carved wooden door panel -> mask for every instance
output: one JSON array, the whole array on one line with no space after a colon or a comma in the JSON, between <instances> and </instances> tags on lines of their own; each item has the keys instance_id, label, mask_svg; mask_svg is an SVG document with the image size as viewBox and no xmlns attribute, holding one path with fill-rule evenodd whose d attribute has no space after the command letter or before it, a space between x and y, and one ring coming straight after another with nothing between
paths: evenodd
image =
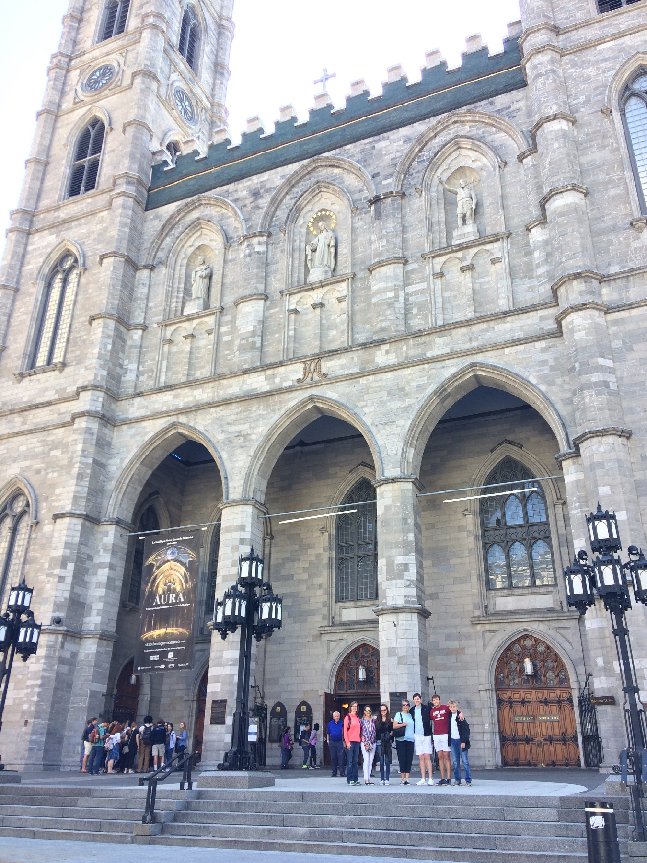
<instances>
[{"instance_id":1,"label":"carved wooden door panel","mask_svg":"<svg viewBox=\"0 0 647 863\"><path fill-rule=\"evenodd\" d=\"M533 636L524 635L508 646L499 659L495 672L498 716L503 766L579 766L580 762L574 706L567 669L558 654L549 645Z\"/></svg>"}]
</instances>

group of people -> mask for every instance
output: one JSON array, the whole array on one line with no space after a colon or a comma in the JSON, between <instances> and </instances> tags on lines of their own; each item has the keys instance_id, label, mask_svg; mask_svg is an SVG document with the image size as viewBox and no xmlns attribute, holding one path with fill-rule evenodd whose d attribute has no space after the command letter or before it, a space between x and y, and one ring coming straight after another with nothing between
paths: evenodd
<instances>
[{"instance_id":1,"label":"group of people","mask_svg":"<svg viewBox=\"0 0 647 863\"><path fill-rule=\"evenodd\" d=\"M80 771L92 775L103 773L126 773L148 772L170 764L175 754L183 754L188 744L188 735L185 723L181 722L176 733L173 723L161 719L154 723L151 715L146 715L140 727L136 722L122 723L115 721L109 723L96 717L89 718L82 733L82 753Z\"/></svg>"},{"instance_id":2,"label":"group of people","mask_svg":"<svg viewBox=\"0 0 647 863\"><path fill-rule=\"evenodd\" d=\"M418 757L421 777L417 784L431 786L435 784L433 776L434 751L437 755L439 772L438 786L451 785L452 771L455 785L465 784L471 787L472 779L468 753L470 746L470 725L454 699L443 705L439 696L434 694L431 703L424 704L420 693L415 693L411 702L406 698L402 700L401 708L392 718L388 705L381 703L377 717L373 716L371 706L365 706L360 717L358 702L351 702L348 714L342 719L339 711L335 711L327 725L325 737L330 752L332 776L345 776L348 785L359 786L359 763L361 755L364 785L373 785L372 776L374 760L379 760L381 785L390 785L393 743L396 747L401 785L409 785L414 754ZM309 724L302 729L299 739L304 755L302 768L316 767L316 750L318 726L316 722L311 732ZM281 768L287 769L293 745L290 727L284 730L281 741Z\"/></svg>"}]
</instances>

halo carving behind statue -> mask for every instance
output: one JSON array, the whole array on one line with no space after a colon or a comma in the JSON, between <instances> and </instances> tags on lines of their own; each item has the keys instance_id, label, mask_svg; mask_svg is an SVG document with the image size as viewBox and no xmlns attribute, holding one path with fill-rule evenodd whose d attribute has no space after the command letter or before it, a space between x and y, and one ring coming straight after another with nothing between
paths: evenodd
<instances>
[{"instance_id":1,"label":"halo carving behind statue","mask_svg":"<svg viewBox=\"0 0 647 863\"><path fill-rule=\"evenodd\" d=\"M327 209L322 209L313 215L308 222L308 231L316 237L319 233L319 224L322 220L330 230L334 230L336 223L336 215L334 212Z\"/></svg>"}]
</instances>

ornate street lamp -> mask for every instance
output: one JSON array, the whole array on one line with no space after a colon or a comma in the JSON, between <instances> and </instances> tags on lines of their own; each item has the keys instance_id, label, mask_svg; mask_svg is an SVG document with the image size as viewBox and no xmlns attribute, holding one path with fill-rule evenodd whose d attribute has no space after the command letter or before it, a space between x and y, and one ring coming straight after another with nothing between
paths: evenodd
<instances>
[{"instance_id":1,"label":"ornate street lamp","mask_svg":"<svg viewBox=\"0 0 647 863\"><path fill-rule=\"evenodd\" d=\"M633 657L625 613L633 606L628 585L632 583L635 602L647 605L647 560L637 546L628 546L629 561L623 563L617 553L622 549L615 512L603 511L599 503L597 510L586 517L591 549L597 555L590 564L586 550L579 551L572 565L564 569L567 603L583 614L600 598L612 618L612 629L615 640L625 696L624 709L628 746L620 755L624 779L630 772L634 780L630 788L636 828L634 837L639 841L645 841L646 835L642 803L645 795L644 786L647 782L647 733L643 708L640 702Z\"/></svg>"},{"instance_id":2,"label":"ornate street lamp","mask_svg":"<svg viewBox=\"0 0 647 863\"><path fill-rule=\"evenodd\" d=\"M220 633L222 640L241 627L236 702L233 720L231 747L218 768L224 770L252 770L257 767L248 740L250 671L251 667L252 638L259 642L269 637L282 626L282 599L274 594L270 584L264 580L264 561L254 553L253 547L249 554L240 556L237 583L226 590L221 601L216 599L212 629Z\"/></svg>"},{"instance_id":3,"label":"ornate street lamp","mask_svg":"<svg viewBox=\"0 0 647 863\"><path fill-rule=\"evenodd\" d=\"M2 720L15 656L17 652L25 661L37 651L41 628L40 624L35 623L34 615L30 608L34 589L27 587L23 579L18 586L11 588L7 605L8 610L0 616L0 650L2 657L0 664L0 683L1 687L0 702L0 730L2 727ZM4 768L0 761L0 769Z\"/></svg>"}]
</instances>

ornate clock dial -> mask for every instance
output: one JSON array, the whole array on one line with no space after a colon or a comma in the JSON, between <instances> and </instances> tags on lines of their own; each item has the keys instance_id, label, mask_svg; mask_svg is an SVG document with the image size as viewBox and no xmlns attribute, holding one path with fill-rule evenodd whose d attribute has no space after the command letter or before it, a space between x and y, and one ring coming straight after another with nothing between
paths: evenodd
<instances>
[{"instance_id":1,"label":"ornate clock dial","mask_svg":"<svg viewBox=\"0 0 647 863\"><path fill-rule=\"evenodd\" d=\"M114 78L116 70L111 64L103 64L92 71L88 76L82 86L83 90L87 92L96 92L107 86Z\"/></svg>"},{"instance_id":2,"label":"ornate clock dial","mask_svg":"<svg viewBox=\"0 0 647 863\"><path fill-rule=\"evenodd\" d=\"M187 92L182 87L176 87L173 94L175 103L179 114L189 123L194 123L196 119L196 113L192 102Z\"/></svg>"}]
</instances>

